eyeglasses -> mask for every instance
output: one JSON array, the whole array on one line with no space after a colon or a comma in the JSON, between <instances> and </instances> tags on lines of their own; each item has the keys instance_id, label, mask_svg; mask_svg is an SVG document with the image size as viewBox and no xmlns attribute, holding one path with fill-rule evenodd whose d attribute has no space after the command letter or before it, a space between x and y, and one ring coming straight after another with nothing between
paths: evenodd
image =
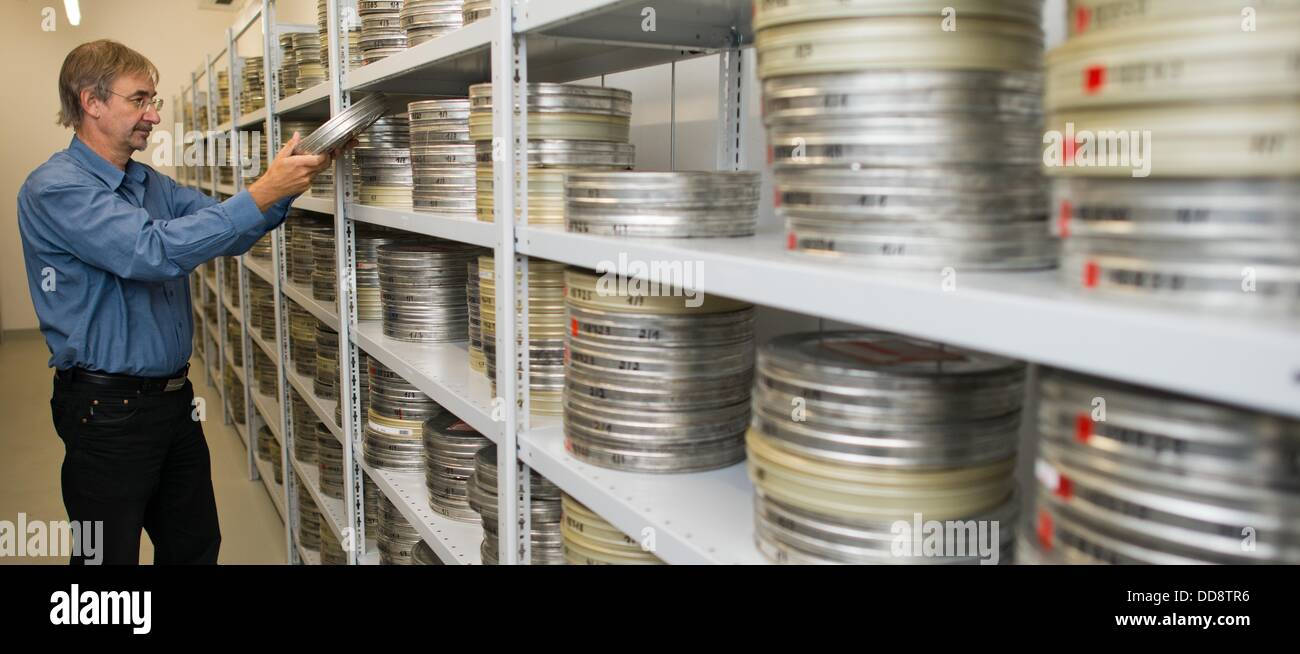
<instances>
[{"instance_id":1,"label":"eyeglasses","mask_svg":"<svg viewBox=\"0 0 1300 654\"><path fill-rule=\"evenodd\" d=\"M137 110L146 111L149 106L152 106L156 112L161 110L165 101L161 98L150 99L144 96L137 98L133 98L119 94L115 92L109 91L113 95L123 98L127 100L136 106Z\"/></svg>"}]
</instances>

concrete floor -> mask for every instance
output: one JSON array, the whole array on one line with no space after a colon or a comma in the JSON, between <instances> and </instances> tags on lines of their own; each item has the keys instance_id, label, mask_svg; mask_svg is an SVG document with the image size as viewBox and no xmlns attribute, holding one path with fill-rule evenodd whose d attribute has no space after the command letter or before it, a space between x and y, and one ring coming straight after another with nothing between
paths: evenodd
<instances>
[{"instance_id":1,"label":"concrete floor","mask_svg":"<svg viewBox=\"0 0 1300 654\"><path fill-rule=\"evenodd\" d=\"M19 513L25 513L28 520L67 520L62 500L58 476L65 450L51 423L50 406L52 372L47 366L49 352L39 331L6 333L0 348L0 520L17 523ZM208 385L200 358L193 358L191 376L196 394L206 397L209 415L204 427L212 458L212 477L217 500L222 538L219 562L223 564L284 564L286 560L285 527L261 481L249 479L246 449L233 425L225 425L220 414L221 399L216 389ZM64 564L66 559L28 557L22 558L0 556L0 564ZM142 539L140 562L149 563L153 558L153 548L146 534Z\"/></svg>"}]
</instances>

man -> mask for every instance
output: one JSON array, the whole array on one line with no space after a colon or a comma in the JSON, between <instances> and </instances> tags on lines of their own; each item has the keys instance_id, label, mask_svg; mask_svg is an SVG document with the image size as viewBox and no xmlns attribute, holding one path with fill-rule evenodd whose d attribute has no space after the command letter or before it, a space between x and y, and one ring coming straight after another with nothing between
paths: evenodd
<instances>
[{"instance_id":1,"label":"man","mask_svg":"<svg viewBox=\"0 0 1300 654\"><path fill-rule=\"evenodd\" d=\"M293 156L298 134L276 155L263 177L246 190L220 203L131 159L134 152L145 149L163 101L155 99L158 70L148 59L119 43L103 40L80 45L66 56L59 75L60 123L76 132L69 145L30 174L18 195L18 215L30 291L55 371L51 408L55 428L66 448L61 477L63 497L70 521L102 521L104 563L137 564L142 527L155 545L155 563L216 563L220 541L209 455L201 424L191 418L193 389L186 377L192 342L192 313L187 274L213 257L238 255L283 221L290 204L330 162L331 156Z\"/></svg>"}]
</instances>

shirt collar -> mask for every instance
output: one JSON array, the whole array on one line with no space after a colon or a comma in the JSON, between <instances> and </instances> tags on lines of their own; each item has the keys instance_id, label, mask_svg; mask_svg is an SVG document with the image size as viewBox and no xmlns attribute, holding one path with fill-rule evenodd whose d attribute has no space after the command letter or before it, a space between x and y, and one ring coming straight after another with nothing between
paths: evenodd
<instances>
[{"instance_id":1,"label":"shirt collar","mask_svg":"<svg viewBox=\"0 0 1300 654\"><path fill-rule=\"evenodd\" d=\"M90 148L79 137L73 135L68 151L92 173L108 185L110 189L116 190L122 183L125 177L129 177L137 183L144 183L146 172L144 166L133 160L128 160L125 172L119 169Z\"/></svg>"}]
</instances>

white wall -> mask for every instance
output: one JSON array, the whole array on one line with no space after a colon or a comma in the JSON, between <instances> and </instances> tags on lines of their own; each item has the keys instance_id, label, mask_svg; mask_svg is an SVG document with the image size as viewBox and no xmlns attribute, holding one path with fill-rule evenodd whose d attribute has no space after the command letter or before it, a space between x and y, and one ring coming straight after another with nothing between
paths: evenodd
<instances>
[{"instance_id":1,"label":"white wall","mask_svg":"<svg viewBox=\"0 0 1300 654\"><path fill-rule=\"evenodd\" d=\"M4 102L0 102L3 155L0 162L0 266L0 317L4 330L36 328L37 322L29 295L16 219L16 195L27 175L56 151L65 148L73 133L55 123L59 104L57 90L58 71L66 54L78 44L102 38L117 40L149 57L161 71L159 94L167 102L162 112L163 125L171 126L175 119L172 97L206 55L220 47L233 13L199 9L197 0L89 0L81 3L82 19L78 28L67 24L61 0L6 0L0 4L0 65L5 83ZM56 31L42 31L42 8L53 7L57 14ZM135 155L138 160L149 162L148 152Z\"/></svg>"}]
</instances>

